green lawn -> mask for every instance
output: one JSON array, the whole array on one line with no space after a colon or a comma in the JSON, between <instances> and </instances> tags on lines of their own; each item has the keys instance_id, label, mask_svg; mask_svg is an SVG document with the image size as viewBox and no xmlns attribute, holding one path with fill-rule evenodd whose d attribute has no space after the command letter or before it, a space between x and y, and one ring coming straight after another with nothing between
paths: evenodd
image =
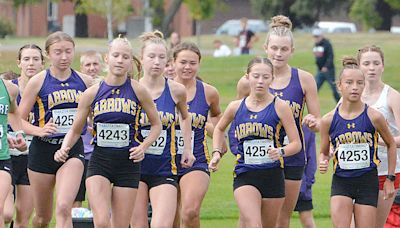
<instances>
[{"instance_id":1,"label":"green lawn","mask_svg":"<svg viewBox=\"0 0 400 228\"><path fill-rule=\"evenodd\" d=\"M210 187L203 204L201 215L202 227L235 227L238 214L238 210L232 195L232 174L234 162L234 157L230 154L223 158L219 171L212 174ZM398 75L396 65L400 55L400 36L388 33L364 33L360 34L342 34L329 36L335 51L335 60L338 73L340 69L340 58L345 55L355 55L358 49L367 44L375 44L383 48L385 55L385 66L384 80L394 88L400 89L400 80L397 79ZM215 59L206 55L202 60L200 75L205 81L215 86L219 91L221 98L221 107L224 109L230 101L234 99L236 91L236 83L243 74L251 56L244 56ZM317 227L331 227L329 207L330 182L331 178L330 174L321 175L316 173L316 182L313 189L315 210L314 211ZM292 66L299 67L315 74L315 66L312 51L313 42L310 34L295 34L295 52L290 62ZM330 90L326 84L322 88L319 95L322 116L334 107L334 100ZM15 60L16 52L0 52L0 72L12 69L16 70ZM106 41L99 39L76 39L78 51L88 47L101 50L105 50ZM0 40L0 44L4 46L14 46L18 47L26 43L35 42L43 46L45 38L36 38L32 40L15 38L17 39ZM202 47L209 50L212 46L213 36L204 36L202 40ZM256 54L263 54L261 48L263 40L262 39L255 45L259 49ZM296 214L291 227L300 227ZM136 53L139 49L138 42L134 40L133 45ZM221 38L231 45L231 38L225 36ZM78 58L75 58L74 67L78 69ZM316 141L319 142L319 134ZM195 41L195 37L190 39Z\"/></svg>"}]
</instances>

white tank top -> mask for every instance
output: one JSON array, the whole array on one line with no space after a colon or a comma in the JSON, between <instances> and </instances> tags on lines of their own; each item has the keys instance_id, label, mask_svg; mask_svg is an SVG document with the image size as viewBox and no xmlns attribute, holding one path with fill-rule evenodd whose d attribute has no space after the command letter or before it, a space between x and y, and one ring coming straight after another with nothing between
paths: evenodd
<instances>
[{"instance_id":1,"label":"white tank top","mask_svg":"<svg viewBox=\"0 0 400 228\"><path fill-rule=\"evenodd\" d=\"M370 106L376 109L381 113L382 113L386 120L390 131L393 136L395 137L399 135L400 133L398 128L396 124L395 118L393 113L390 109L387 102L388 100L388 94L389 90L391 87L385 84L383 89L377 101L372 105ZM386 175L388 174L387 151L387 147L378 145L378 156L381 161L380 165L378 167L378 175L381 176ZM400 173L400 148L398 148L397 151L396 173Z\"/></svg>"}]
</instances>

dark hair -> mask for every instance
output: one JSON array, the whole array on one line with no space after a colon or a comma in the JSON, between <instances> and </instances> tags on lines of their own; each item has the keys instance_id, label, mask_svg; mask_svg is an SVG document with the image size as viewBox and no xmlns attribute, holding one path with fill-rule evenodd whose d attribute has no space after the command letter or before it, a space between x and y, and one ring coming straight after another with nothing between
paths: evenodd
<instances>
[{"instance_id":1,"label":"dark hair","mask_svg":"<svg viewBox=\"0 0 400 228\"><path fill-rule=\"evenodd\" d=\"M17 78L21 76L20 75L10 70L10 71L5 72L1 73L0 74L0 78L2 78L6 80L12 80Z\"/></svg>"},{"instance_id":2,"label":"dark hair","mask_svg":"<svg viewBox=\"0 0 400 228\"><path fill-rule=\"evenodd\" d=\"M199 62L201 59L201 53L198 47L195 43L189 42L185 42L178 44L173 50L173 56L174 60L176 60L178 55L181 51L188 50L193 52L197 54L199 58Z\"/></svg>"},{"instance_id":3,"label":"dark hair","mask_svg":"<svg viewBox=\"0 0 400 228\"><path fill-rule=\"evenodd\" d=\"M339 75L339 79L341 79L342 75L344 71L344 70L349 69L358 69L359 71L359 66L357 61L354 57L348 56L344 56L342 60L342 65L343 67ZM360 73L363 74L361 71L360 69Z\"/></svg>"},{"instance_id":4,"label":"dark hair","mask_svg":"<svg viewBox=\"0 0 400 228\"><path fill-rule=\"evenodd\" d=\"M19 49L18 54L17 60L21 60L22 51L25 49L35 49L39 51L42 62L44 61L44 59L43 55L42 50L38 45L34 44L27 44L23 46Z\"/></svg>"},{"instance_id":5,"label":"dark hair","mask_svg":"<svg viewBox=\"0 0 400 228\"><path fill-rule=\"evenodd\" d=\"M258 57L260 56L256 57L255 57L249 61L246 72L248 75L250 72L252 67L256 64L261 63L266 65L270 67L271 69L272 76L274 72L273 71L273 67L272 63L268 58L264 57Z\"/></svg>"},{"instance_id":6,"label":"dark hair","mask_svg":"<svg viewBox=\"0 0 400 228\"><path fill-rule=\"evenodd\" d=\"M360 62L362 54L363 54L367 52L376 52L380 55L382 62L383 66L384 64L384 54L382 50L377 46L373 45L368 45L358 50L357 55L357 60L359 65L360 63Z\"/></svg>"}]
</instances>

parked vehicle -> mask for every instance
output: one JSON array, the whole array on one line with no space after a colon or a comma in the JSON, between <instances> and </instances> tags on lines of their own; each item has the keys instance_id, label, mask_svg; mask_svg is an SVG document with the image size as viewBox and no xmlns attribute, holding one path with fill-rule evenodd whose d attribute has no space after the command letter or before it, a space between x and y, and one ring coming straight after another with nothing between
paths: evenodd
<instances>
[{"instance_id":1,"label":"parked vehicle","mask_svg":"<svg viewBox=\"0 0 400 228\"><path fill-rule=\"evenodd\" d=\"M220 35L224 34L232 36L234 36L238 35L241 29L240 19L233 19L225 22L216 30L216 35ZM248 22L248 29L254 32L255 33L263 32L267 32L268 31L268 27L265 22L261 20L249 19Z\"/></svg>"},{"instance_id":2,"label":"parked vehicle","mask_svg":"<svg viewBox=\"0 0 400 228\"><path fill-rule=\"evenodd\" d=\"M355 24L354 23L346 22L326 21L315 22L315 27L319 27L325 33L353 33L357 32L357 29Z\"/></svg>"}]
</instances>

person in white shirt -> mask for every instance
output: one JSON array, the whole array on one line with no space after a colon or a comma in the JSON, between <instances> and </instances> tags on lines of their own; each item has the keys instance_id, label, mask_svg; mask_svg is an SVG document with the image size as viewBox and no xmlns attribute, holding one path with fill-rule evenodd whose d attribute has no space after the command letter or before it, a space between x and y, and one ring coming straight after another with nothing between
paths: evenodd
<instances>
[{"instance_id":1,"label":"person in white shirt","mask_svg":"<svg viewBox=\"0 0 400 228\"><path fill-rule=\"evenodd\" d=\"M221 57L230 56L232 52L231 49L220 40L216 39L218 40L214 40L213 44L214 44L215 49L213 53L213 56L216 57Z\"/></svg>"}]
</instances>

